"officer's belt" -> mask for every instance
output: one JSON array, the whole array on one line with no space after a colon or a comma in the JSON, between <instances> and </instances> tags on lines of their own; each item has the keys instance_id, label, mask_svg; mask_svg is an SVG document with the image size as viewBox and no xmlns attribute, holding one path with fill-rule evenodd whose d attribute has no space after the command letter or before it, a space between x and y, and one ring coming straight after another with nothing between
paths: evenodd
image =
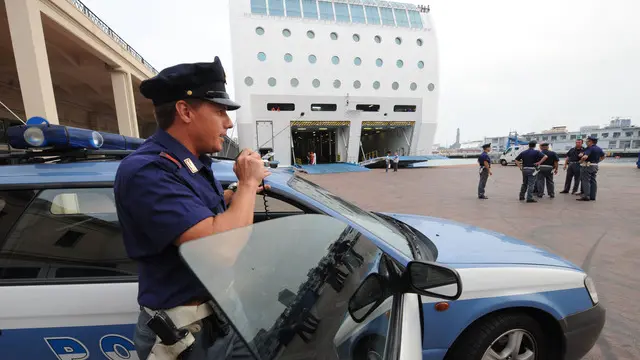
<instances>
[{"instance_id":1,"label":"officer's belt","mask_svg":"<svg viewBox=\"0 0 640 360\"><path fill-rule=\"evenodd\" d=\"M162 310L173 322L175 326L179 329L198 321L209 316L214 313L213 308L208 301L200 305L186 306L179 306L166 310ZM156 313L158 311L144 307L143 308L152 318Z\"/></svg>"},{"instance_id":2,"label":"officer's belt","mask_svg":"<svg viewBox=\"0 0 640 360\"><path fill-rule=\"evenodd\" d=\"M523 167L523 169L534 169L535 171L536 167Z\"/></svg>"},{"instance_id":3,"label":"officer's belt","mask_svg":"<svg viewBox=\"0 0 640 360\"><path fill-rule=\"evenodd\" d=\"M193 333L202 332L202 326L196 322L214 314L214 310L211 304L207 302L200 305L186 306L180 306L165 310L153 310L145 307L141 307L153 318L157 312L162 311L171 319L177 329L181 329L186 328L189 332L186 336L173 345L167 345L163 344L157 335L156 340L151 350L151 352L147 360L177 360L181 358L180 355L192 346L195 341Z\"/></svg>"},{"instance_id":4,"label":"officer's belt","mask_svg":"<svg viewBox=\"0 0 640 360\"><path fill-rule=\"evenodd\" d=\"M580 166L587 167L587 166L591 166L598 167L598 163L584 162L580 164Z\"/></svg>"},{"instance_id":5,"label":"officer's belt","mask_svg":"<svg viewBox=\"0 0 640 360\"><path fill-rule=\"evenodd\" d=\"M553 166L551 165L540 165L541 168L553 168Z\"/></svg>"}]
</instances>

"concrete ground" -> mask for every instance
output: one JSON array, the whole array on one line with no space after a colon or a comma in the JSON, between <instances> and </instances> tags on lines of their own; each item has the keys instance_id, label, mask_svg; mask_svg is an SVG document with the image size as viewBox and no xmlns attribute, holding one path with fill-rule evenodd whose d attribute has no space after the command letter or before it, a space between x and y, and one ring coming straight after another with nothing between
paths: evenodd
<instances>
[{"instance_id":1,"label":"concrete ground","mask_svg":"<svg viewBox=\"0 0 640 360\"><path fill-rule=\"evenodd\" d=\"M377 169L370 172L303 176L368 210L421 214L452 219L507 234L551 251L566 258L585 269L594 279L600 300L607 308L607 320L603 332L596 345L584 359L640 359L640 171L632 164L622 166L602 164L598 176L598 197L596 202L578 202L575 195L559 194L553 199L546 196L537 203L527 203L517 200L522 176L515 166L504 167L495 165L485 191L488 200L477 199L478 167L465 165L448 167L413 169L401 169L395 173ZM561 169L556 177L557 191L561 191L566 173Z\"/></svg>"}]
</instances>

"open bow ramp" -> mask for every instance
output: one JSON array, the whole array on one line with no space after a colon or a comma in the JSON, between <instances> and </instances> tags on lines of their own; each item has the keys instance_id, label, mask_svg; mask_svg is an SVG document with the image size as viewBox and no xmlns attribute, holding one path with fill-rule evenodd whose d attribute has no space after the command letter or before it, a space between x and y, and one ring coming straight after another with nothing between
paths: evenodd
<instances>
[{"instance_id":1,"label":"open bow ramp","mask_svg":"<svg viewBox=\"0 0 640 360\"><path fill-rule=\"evenodd\" d=\"M441 159L448 159L447 157L439 155L424 155L422 156L399 156L399 162L398 167L403 168L412 167L413 164L424 163L430 160ZM384 168L386 163L385 161L386 157L379 157L367 160L360 163L360 165L370 169L377 168Z\"/></svg>"},{"instance_id":2,"label":"open bow ramp","mask_svg":"<svg viewBox=\"0 0 640 360\"><path fill-rule=\"evenodd\" d=\"M303 165L295 165L295 169L305 172L309 174L322 174L339 173L354 172L358 172L371 171L367 168L356 164L348 163L334 163L330 164Z\"/></svg>"}]
</instances>

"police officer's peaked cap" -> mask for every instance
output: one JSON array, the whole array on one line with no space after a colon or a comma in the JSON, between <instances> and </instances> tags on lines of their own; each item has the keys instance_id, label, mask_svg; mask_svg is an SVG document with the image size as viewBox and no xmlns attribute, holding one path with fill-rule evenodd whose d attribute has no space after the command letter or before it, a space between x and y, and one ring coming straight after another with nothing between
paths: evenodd
<instances>
[{"instance_id":1,"label":"police officer's peaked cap","mask_svg":"<svg viewBox=\"0 0 640 360\"><path fill-rule=\"evenodd\" d=\"M537 141L535 140L531 140L528 145L530 146L528 147L535 147L537 143Z\"/></svg>"},{"instance_id":2,"label":"police officer's peaked cap","mask_svg":"<svg viewBox=\"0 0 640 360\"><path fill-rule=\"evenodd\" d=\"M491 143L487 143L487 144L482 145L483 150L484 149L489 148L491 147Z\"/></svg>"},{"instance_id":3,"label":"police officer's peaked cap","mask_svg":"<svg viewBox=\"0 0 640 360\"><path fill-rule=\"evenodd\" d=\"M539 145L542 146L547 146L550 144L547 142L543 142Z\"/></svg>"},{"instance_id":4,"label":"police officer's peaked cap","mask_svg":"<svg viewBox=\"0 0 640 360\"><path fill-rule=\"evenodd\" d=\"M226 89L226 74L218 56L216 56L214 62L210 63L189 63L181 64L166 68L152 78L143 81L140 86L140 90L143 96L152 100L154 105L158 105L171 102L190 98L210 101L225 106L227 110L236 110L240 108L240 105L230 99Z\"/></svg>"},{"instance_id":5,"label":"police officer's peaked cap","mask_svg":"<svg viewBox=\"0 0 640 360\"><path fill-rule=\"evenodd\" d=\"M589 140L593 140L591 141L597 142L598 140L599 139L595 136L588 136L587 139Z\"/></svg>"}]
</instances>

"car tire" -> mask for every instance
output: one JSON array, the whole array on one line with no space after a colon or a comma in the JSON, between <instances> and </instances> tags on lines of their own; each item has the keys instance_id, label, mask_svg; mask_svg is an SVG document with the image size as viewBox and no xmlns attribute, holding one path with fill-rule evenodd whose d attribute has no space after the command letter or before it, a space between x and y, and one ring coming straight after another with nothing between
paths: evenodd
<instances>
[{"instance_id":1,"label":"car tire","mask_svg":"<svg viewBox=\"0 0 640 360\"><path fill-rule=\"evenodd\" d=\"M508 347L509 336L522 334L522 345L518 351L521 355L527 350L535 352L534 360L552 360L557 358L558 352L554 349L553 342L545 333L539 323L530 316L522 313L499 313L488 317L475 323L465 331L455 342L447 355L445 360L482 360L484 355L490 348L498 353ZM516 356L509 359L517 359ZM510 358L505 355L504 359Z\"/></svg>"},{"instance_id":2,"label":"car tire","mask_svg":"<svg viewBox=\"0 0 640 360\"><path fill-rule=\"evenodd\" d=\"M501 161L500 159L500 162L502 166L507 166L508 164L506 160L502 159Z\"/></svg>"}]
</instances>

